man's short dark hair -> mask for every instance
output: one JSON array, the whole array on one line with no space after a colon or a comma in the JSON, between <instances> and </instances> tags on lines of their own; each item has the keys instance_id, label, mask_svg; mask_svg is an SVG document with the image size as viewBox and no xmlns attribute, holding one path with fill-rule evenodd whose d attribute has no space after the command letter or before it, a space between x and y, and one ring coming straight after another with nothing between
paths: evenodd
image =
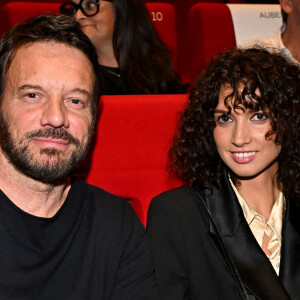
<instances>
[{"instance_id":1,"label":"man's short dark hair","mask_svg":"<svg viewBox=\"0 0 300 300\"><path fill-rule=\"evenodd\" d=\"M95 79L93 94L92 112L95 120L95 116L100 95L100 74L97 54L94 46L86 35L81 30L79 23L72 18L64 15L46 14L48 15L41 15L18 24L9 29L4 35L0 42L0 100L1 102L5 88L6 82L6 74L17 50L24 45L36 42L47 41L59 42L75 48L84 53L91 63L93 67Z\"/></svg>"}]
</instances>

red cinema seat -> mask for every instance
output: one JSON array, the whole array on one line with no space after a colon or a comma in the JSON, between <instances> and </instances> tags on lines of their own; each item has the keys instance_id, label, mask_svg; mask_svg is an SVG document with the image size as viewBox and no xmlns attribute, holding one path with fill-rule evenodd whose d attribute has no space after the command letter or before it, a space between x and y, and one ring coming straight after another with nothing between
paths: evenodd
<instances>
[{"instance_id":1,"label":"red cinema seat","mask_svg":"<svg viewBox=\"0 0 300 300\"><path fill-rule=\"evenodd\" d=\"M0 13L0 37L11 27L17 23L31 18L42 14L53 13L59 13L59 9L60 3L50 3L28 2L9 2L1 8Z\"/></svg>"},{"instance_id":2,"label":"red cinema seat","mask_svg":"<svg viewBox=\"0 0 300 300\"><path fill-rule=\"evenodd\" d=\"M136 96L101 96L101 114L97 127L95 144L90 155L75 175L94 185L98 186L112 193L129 200L144 225L146 221L148 206L152 198L162 192L181 185L180 181L173 178L167 173L168 151L172 143L178 120L187 103L187 95L140 95Z\"/></svg>"},{"instance_id":3,"label":"red cinema seat","mask_svg":"<svg viewBox=\"0 0 300 300\"><path fill-rule=\"evenodd\" d=\"M212 57L218 53L243 45L251 40L265 36L273 36L281 25L282 21L280 11L280 5L264 4L231 4L209 3L198 3L190 9L188 18L189 44L189 60L188 64L194 74L199 73L208 63Z\"/></svg>"},{"instance_id":4,"label":"red cinema seat","mask_svg":"<svg viewBox=\"0 0 300 300\"><path fill-rule=\"evenodd\" d=\"M151 3L146 3L146 6L149 12L155 27L160 37L167 46L169 47L172 59L174 69L177 70L178 60L178 47L177 40L176 23L176 19L175 10L174 6L168 3L158 3L155 2Z\"/></svg>"},{"instance_id":5,"label":"red cinema seat","mask_svg":"<svg viewBox=\"0 0 300 300\"><path fill-rule=\"evenodd\" d=\"M191 66L191 71L193 75L197 74L198 70L203 70L206 65L215 54L234 48L236 45L234 30L230 11L227 5L218 3L198 3L191 8L189 12L188 19L189 45L189 60L188 65Z\"/></svg>"}]
</instances>

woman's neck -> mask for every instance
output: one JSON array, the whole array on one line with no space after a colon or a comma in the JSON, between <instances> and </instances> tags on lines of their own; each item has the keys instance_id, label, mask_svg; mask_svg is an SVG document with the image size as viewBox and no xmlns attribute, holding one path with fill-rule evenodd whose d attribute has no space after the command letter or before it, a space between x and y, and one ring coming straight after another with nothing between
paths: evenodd
<instances>
[{"instance_id":1,"label":"woman's neck","mask_svg":"<svg viewBox=\"0 0 300 300\"><path fill-rule=\"evenodd\" d=\"M237 184L237 189L243 198L251 208L263 216L267 220L269 219L273 206L279 196L280 191L277 185L276 177L277 171L277 162L276 166L272 166L270 169L265 171L254 178L248 179L239 179L239 184Z\"/></svg>"},{"instance_id":2,"label":"woman's neck","mask_svg":"<svg viewBox=\"0 0 300 300\"><path fill-rule=\"evenodd\" d=\"M113 48L112 45L110 45L106 47L101 47L101 49L97 49L98 59L99 64L104 66L111 67L115 67L115 68L119 67L118 63L114 54Z\"/></svg>"}]
</instances>

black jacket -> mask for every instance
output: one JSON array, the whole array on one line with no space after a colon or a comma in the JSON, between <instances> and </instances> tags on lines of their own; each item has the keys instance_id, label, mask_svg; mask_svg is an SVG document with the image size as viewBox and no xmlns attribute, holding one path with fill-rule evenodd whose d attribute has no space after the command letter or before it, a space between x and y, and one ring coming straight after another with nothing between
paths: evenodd
<instances>
[{"instance_id":1,"label":"black jacket","mask_svg":"<svg viewBox=\"0 0 300 300\"><path fill-rule=\"evenodd\" d=\"M287 199L286 215L283 222L280 273L278 277L270 262L256 241L244 217L242 210L226 176L224 176L221 189L213 188L212 194L206 191L199 191L191 187L182 187L164 193L153 199L149 207L147 228L149 235L160 293L163 300L196 299L242 299L238 285L233 276L216 231L203 203L205 202L217 226L228 251L242 280L248 295L248 299L268 299L273 300L300 299L300 209L293 204L292 199Z\"/></svg>"}]
</instances>

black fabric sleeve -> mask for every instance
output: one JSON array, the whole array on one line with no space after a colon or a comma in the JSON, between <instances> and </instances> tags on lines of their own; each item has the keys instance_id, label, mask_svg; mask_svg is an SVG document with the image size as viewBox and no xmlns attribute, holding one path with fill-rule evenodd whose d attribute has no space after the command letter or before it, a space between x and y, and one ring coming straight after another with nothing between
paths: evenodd
<instances>
[{"instance_id":1,"label":"black fabric sleeve","mask_svg":"<svg viewBox=\"0 0 300 300\"><path fill-rule=\"evenodd\" d=\"M150 253L149 246L144 227L143 226L131 207L125 212L123 228L123 240L121 244L122 250L122 256L120 260L117 279L114 288L112 299L115 300L126 300L130 299L145 300L154 300L159 299L158 296L157 285L155 280L152 259Z\"/></svg>"},{"instance_id":2,"label":"black fabric sleeve","mask_svg":"<svg viewBox=\"0 0 300 300\"><path fill-rule=\"evenodd\" d=\"M147 229L151 251L153 258L157 281L159 288L159 293L162 300L185 300L190 299L189 293L188 270L187 271L188 266L185 248L184 236L182 232L179 219L174 209L168 205L168 199L164 199L164 195L160 195L152 200L148 210Z\"/></svg>"}]
</instances>

